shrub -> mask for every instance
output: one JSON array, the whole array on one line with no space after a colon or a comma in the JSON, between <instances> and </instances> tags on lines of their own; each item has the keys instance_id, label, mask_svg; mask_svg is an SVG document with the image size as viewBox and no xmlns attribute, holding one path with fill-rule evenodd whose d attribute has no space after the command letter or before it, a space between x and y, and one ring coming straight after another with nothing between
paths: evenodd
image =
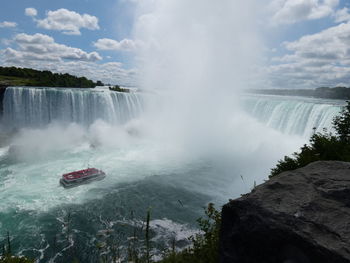
<instances>
[{"instance_id":1,"label":"shrub","mask_svg":"<svg viewBox=\"0 0 350 263\"><path fill-rule=\"evenodd\" d=\"M293 153L292 157L285 156L283 160L279 160L275 168L271 169L270 178L277 175L284 171L293 170L304 166L312 162L322 160L327 160L350 161L350 102L348 101L346 106L343 109L339 116L336 116L333 120L333 127L335 131L335 135L325 130L321 133L314 133L311 137L308 145L305 144L300 150L300 152Z\"/></svg>"},{"instance_id":2,"label":"shrub","mask_svg":"<svg viewBox=\"0 0 350 263\"><path fill-rule=\"evenodd\" d=\"M30 260L24 257L11 256L9 255L10 256L0 257L0 263L34 263L34 260Z\"/></svg>"},{"instance_id":3,"label":"shrub","mask_svg":"<svg viewBox=\"0 0 350 263\"><path fill-rule=\"evenodd\" d=\"M164 259L159 262L162 263L215 263L219 262L219 236L221 221L221 213L215 209L214 204L210 203L205 211L205 217L197 220L200 227L201 233L195 235L189 238L192 244L192 246L180 252L176 252L174 248Z\"/></svg>"},{"instance_id":4,"label":"shrub","mask_svg":"<svg viewBox=\"0 0 350 263\"><path fill-rule=\"evenodd\" d=\"M0 254L0 263L34 263L34 260L31 260L26 258L22 256L13 256L11 253L11 241L9 232L7 232L7 236L2 246L2 257Z\"/></svg>"},{"instance_id":5,"label":"shrub","mask_svg":"<svg viewBox=\"0 0 350 263\"><path fill-rule=\"evenodd\" d=\"M190 246L182 251L177 252L175 248L175 239L171 248L164 251L164 258L159 261L154 261L152 253L150 223L151 214L149 209L147 212L146 220L144 221L141 230L137 227L134 228L134 234L125 250L120 253L122 256L118 256L120 262L147 263L215 263L219 262L219 236L221 221L221 213L215 209L214 204L210 203L205 210L205 216L197 220L201 231L197 234L189 238ZM116 262L116 259L111 260L114 258L104 253L105 257L101 258L101 262ZM139 238L140 230L145 238L143 239ZM109 244L104 247L108 250Z\"/></svg>"}]
</instances>

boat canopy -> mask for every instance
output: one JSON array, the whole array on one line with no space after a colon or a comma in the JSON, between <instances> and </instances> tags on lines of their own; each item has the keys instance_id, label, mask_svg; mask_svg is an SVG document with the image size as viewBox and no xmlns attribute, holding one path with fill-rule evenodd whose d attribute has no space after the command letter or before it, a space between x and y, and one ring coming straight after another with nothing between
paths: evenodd
<instances>
[{"instance_id":1,"label":"boat canopy","mask_svg":"<svg viewBox=\"0 0 350 263\"><path fill-rule=\"evenodd\" d=\"M95 168L89 168L87 169L82 170L71 172L72 173L63 174L62 177L67 180L72 180L82 178L91 175L101 173L101 171Z\"/></svg>"}]
</instances>

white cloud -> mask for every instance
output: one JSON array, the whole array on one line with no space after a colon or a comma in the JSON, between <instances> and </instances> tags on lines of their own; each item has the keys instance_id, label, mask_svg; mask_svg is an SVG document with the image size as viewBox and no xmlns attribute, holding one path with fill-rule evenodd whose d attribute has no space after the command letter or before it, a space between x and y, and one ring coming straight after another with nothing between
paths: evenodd
<instances>
[{"instance_id":1,"label":"white cloud","mask_svg":"<svg viewBox=\"0 0 350 263\"><path fill-rule=\"evenodd\" d=\"M0 28L13 28L17 26L17 23L13 22L5 21L4 22L0 22Z\"/></svg>"},{"instance_id":2,"label":"white cloud","mask_svg":"<svg viewBox=\"0 0 350 263\"><path fill-rule=\"evenodd\" d=\"M106 84L112 84L129 85L134 86L136 83L137 73L137 69L124 69L122 63L116 62L112 62L99 64L86 62L67 62L69 63L51 64L51 70L61 72L69 72L74 75L85 76L91 79L96 80L100 80Z\"/></svg>"},{"instance_id":3,"label":"white cloud","mask_svg":"<svg viewBox=\"0 0 350 263\"><path fill-rule=\"evenodd\" d=\"M14 41L18 46L18 49L8 48L3 51L3 54L6 62L23 63L27 61L55 61L57 62L70 60L91 61L95 61L103 59L97 52L88 53L78 48L71 47L61 44L56 43L53 38L47 35L42 34L38 34L30 35L22 33L15 36Z\"/></svg>"},{"instance_id":4,"label":"white cloud","mask_svg":"<svg viewBox=\"0 0 350 263\"><path fill-rule=\"evenodd\" d=\"M324 61L326 63L335 62L339 64L348 65L350 64L350 23L345 23L332 27L331 27L316 34L308 35L304 36L298 40L293 42L289 42L285 43L285 46L288 50L293 52L294 57L292 57L292 60L313 60L315 59Z\"/></svg>"},{"instance_id":5,"label":"white cloud","mask_svg":"<svg viewBox=\"0 0 350 263\"><path fill-rule=\"evenodd\" d=\"M273 15L271 21L274 24L290 24L298 22L305 20L311 20L318 19L329 16L334 15L335 9L339 4L339 0L273 0L270 5L269 8Z\"/></svg>"},{"instance_id":6,"label":"white cloud","mask_svg":"<svg viewBox=\"0 0 350 263\"><path fill-rule=\"evenodd\" d=\"M94 44L95 47L100 50L105 50L124 51L130 51L135 50L136 46L136 43L132 40L128 39L124 39L120 41L113 40L113 39L104 38L102 39L98 39Z\"/></svg>"},{"instance_id":7,"label":"white cloud","mask_svg":"<svg viewBox=\"0 0 350 263\"><path fill-rule=\"evenodd\" d=\"M26 8L25 11L25 15L28 16L35 17L37 14L37 10L34 8Z\"/></svg>"},{"instance_id":8,"label":"white cloud","mask_svg":"<svg viewBox=\"0 0 350 263\"><path fill-rule=\"evenodd\" d=\"M339 23L340 22L345 22L350 21L350 17L349 8L345 7L342 9L338 10L335 14L335 22Z\"/></svg>"},{"instance_id":9,"label":"white cloud","mask_svg":"<svg viewBox=\"0 0 350 263\"><path fill-rule=\"evenodd\" d=\"M11 44L16 44L17 48L7 48L0 51L0 65L5 66L27 67L42 70L48 70L60 73L69 73L78 76L84 76L90 79L96 80L100 80L106 83L125 85L135 85L137 76L137 69L124 69L122 63L117 62L101 63L101 56L96 52L89 53L79 49L56 43L53 38L47 35L41 34L28 35L23 33L15 36Z\"/></svg>"},{"instance_id":10,"label":"white cloud","mask_svg":"<svg viewBox=\"0 0 350 263\"><path fill-rule=\"evenodd\" d=\"M95 81L100 80L106 84L118 84L124 86L136 86L137 73L138 74L136 69L124 69L122 64L118 62L114 62L98 64L96 62L78 61L62 61L58 62L54 61L40 61L26 60L22 62L8 61L0 64L3 66L7 66L26 67L35 69L40 70L49 70L53 72L62 73L68 73L77 76L84 76Z\"/></svg>"},{"instance_id":11,"label":"white cloud","mask_svg":"<svg viewBox=\"0 0 350 263\"><path fill-rule=\"evenodd\" d=\"M269 77L269 83L265 86L281 88L315 88L323 86L328 86L333 87L339 85L350 86L350 68L331 64L324 65L311 64L299 63L295 63L285 64L272 66L267 69L267 73Z\"/></svg>"},{"instance_id":12,"label":"white cloud","mask_svg":"<svg viewBox=\"0 0 350 263\"><path fill-rule=\"evenodd\" d=\"M285 48L291 53L274 59L277 64L269 67L267 72L271 78L272 86L288 86L313 88L326 85L331 86L335 86L339 83L346 83L350 84L350 22L328 28L318 33L304 36L296 41L284 43Z\"/></svg>"},{"instance_id":13,"label":"white cloud","mask_svg":"<svg viewBox=\"0 0 350 263\"><path fill-rule=\"evenodd\" d=\"M50 30L54 30L63 31L64 34L71 35L81 35L80 29L85 28L91 30L95 30L99 29L98 18L94 16L87 14L80 14L76 12L61 8L55 11L48 11L45 19L40 20L40 19L36 20L38 27Z\"/></svg>"}]
</instances>

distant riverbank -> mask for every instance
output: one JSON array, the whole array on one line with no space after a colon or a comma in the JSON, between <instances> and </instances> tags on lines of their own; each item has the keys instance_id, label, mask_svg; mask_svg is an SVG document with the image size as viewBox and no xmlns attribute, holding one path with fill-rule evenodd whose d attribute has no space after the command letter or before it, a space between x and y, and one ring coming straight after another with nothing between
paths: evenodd
<instances>
[{"instance_id":1,"label":"distant riverbank","mask_svg":"<svg viewBox=\"0 0 350 263\"><path fill-rule=\"evenodd\" d=\"M60 87L83 88L93 88L97 86L103 86L104 84L100 81L95 82L84 77L79 77L68 74L53 73L47 70L43 71L36 70L28 68L4 67L0 67L0 86L24 86L47 87Z\"/></svg>"},{"instance_id":2,"label":"distant riverbank","mask_svg":"<svg viewBox=\"0 0 350 263\"><path fill-rule=\"evenodd\" d=\"M321 88L311 89L251 89L247 91L248 93L261 94L270 95L293 96L301 96L318 98L329 99L350 100L350 88L344 87L336 87L332 88L326 87L319 87Z\"/></svg>"}]
</instances>

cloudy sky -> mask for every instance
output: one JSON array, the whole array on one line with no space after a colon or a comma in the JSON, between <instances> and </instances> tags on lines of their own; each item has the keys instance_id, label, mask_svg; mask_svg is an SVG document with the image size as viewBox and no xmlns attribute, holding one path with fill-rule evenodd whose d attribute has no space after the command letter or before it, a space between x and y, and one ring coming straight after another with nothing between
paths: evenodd
<instances>
[{"instance_id":1,"label":"cloudy sky","mask_svg":"<svg viewBox=\"0 0 350 263\"><path fill-rule=\"evenodd\" d=\"M57 72L66 72L113 84L134 85L137 74L137 65L134 55L138 47L138 41L133 38L132 30L135 19L136 0L62 0L58 1L38 0L19 0L11 1L5 0L0 11L0 65L28 67L51 70ZM350 85L350 0L266 0L266 20L263 27L264 59L264 66L259 69L265 77L261 83L262 87L312 88L323 86Z\"/></svg>"}]
</instances>

